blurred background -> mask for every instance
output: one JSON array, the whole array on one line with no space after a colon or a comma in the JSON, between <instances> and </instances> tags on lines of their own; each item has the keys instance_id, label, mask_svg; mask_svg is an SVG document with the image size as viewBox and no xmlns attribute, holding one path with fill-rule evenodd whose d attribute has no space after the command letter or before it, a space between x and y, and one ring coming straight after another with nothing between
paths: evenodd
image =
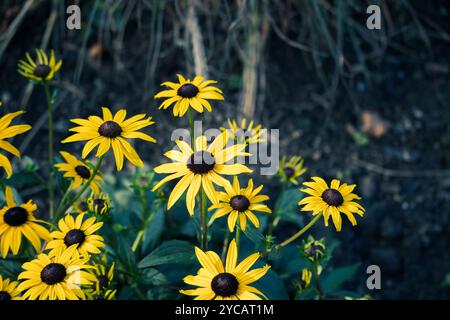
<instances>
[{"instance_id":1,"label":"blurred background","mask_svg":"<svg viewBox=\"0 0 450 320\"><path fill-rule=\"evenodd\" d=\"M169 111L157 110L158 102L152 99L162 81L175 81L177 72L191 77L197 74L218 80L226 99L224 103L214 104L213 112L204 116L209 127L222 127L228 118L252 118L265 128L280 128L280 155L302 155L309 170L303 179L317 174L327 179L335 177L357 184L367 213L355 229L346 222L341 233L319 227L328 236L342 244L335 252L334 265L361 262L361 268L348 286L367 293L365 268L375 263L382 270L382 290L369 292L374 298L450 298L450 256L449 245L450 139L450 3L446 1L398 0L394 1L328 0L228 0L85 0L81 1L39 0L3 0L0 4L0 97L6 111L26 108L25 121L33 125L33 130L14 141L23 154L45 164L47 139L46 105L42 91L25 80L16 72L18 59L33 48L54 49L64 62L56 82L57 94L55 111L57 150L63 148L58 142L67 136L68 119L100 113L99 107L127 108L130 114L145 112L153 116L158 125L150 128L149 133L158 139L158 144L140 144L138 151L149 165L160 164L162 152L168 149L171 130L186 126L186 119L174 119ZM380 5L382 17L382 30L368 30L366 8L371 4ZM75 3L81 7L81 30L67 30L66 7ZM23 187L23 196L41 196L45 208L45 191L30 184ZM279 193L279 182L263 176L262 181L273 194ZM280 225L281 235L296 232L290 225ZM80 145L72 145L73 151L79 151Z\"/></svg>"}]
</instances>

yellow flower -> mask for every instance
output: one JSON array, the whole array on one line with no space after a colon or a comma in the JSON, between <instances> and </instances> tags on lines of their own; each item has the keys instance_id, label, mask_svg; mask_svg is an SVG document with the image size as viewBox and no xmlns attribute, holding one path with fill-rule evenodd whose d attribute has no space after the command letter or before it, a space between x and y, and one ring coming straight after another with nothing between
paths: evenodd
<instances>
[{"instance_id":1,"label":"yellow flower","mask_svg":"<svg viewBox=\"0 0 450 320\"><path fill-rule=\"evenodd\" d=\"M187 284L199 287L199 288L187 290L180 290L180 293L192 296L196 296L194 300L261 300L261 297L267 298L264 294L257 289L249 285L264 276L271 267L267 265L261 268L258 268L248 271L261 255L258 252L251 255L237 265L238 253L236 243L233 238L229 246L227 254L225 268L219 256L215 252L211 251L204 252L196 246L195 253L202 267L195 276L191 275L185 277L183 281Z\"/></svg>"},{"instance_id":2,"label":"yellow flower","mask_svg":"<svg viewBox=\"0 0 450 320\"><path fill-rule=\"evenodd\" d=\"M309 287L309 286L311 282L312 275L311 271L305 268L302 271L301 279L300 280L298 284L299 289L302 291Z\"/></svg>"},{"instance_id":3,"label":"yellow flower","mask_svg":"<svg viewBox=\"0 0 450 320\"><path fill-rule=\"evenodd\" d=\"M103 119L97 116L89 116L88 119L72 119L71 121L79 126L73 128L68 130L76 133L62 141L62 143L89 140L85 145L82 152L82 159L86 158L93 149L98 146L96 157L101 157L112 147L114 153L117 169L118 171L122 170L124 156L133 164L139 167L143 167L143 163L141 159L129 142L124 139L131 139L136 138L151 142L157 141L149 135L137 131L154 123L151 117L145 118L146 114L139 114L126 120L126 110L122 109L117 112L113 117L110 110L103 106Z\"/></svg>"},{"instance_id":4,"label":"yellow flower","mask_svg":"<svg viewBox=\"0 0 450 320\"><path fill-rule=\"evenodd\" d=\"M222 91L216 87L210 85L218 82L217 81L209 80L204 81L204 77L197 75L193 80L185 79L182 75L178 74L179 83L169 82L165 82L160 84L169 88L168 90L164 90L155 95L155 98L166 98L159 107L159 109L166 109L171 105L175 103L173 110L174 116L182 117L188 110L191 107L198 112L202 113L204 108L211 112L211 106L208 100L223 100Z\"/></svg>"},{"instance_id":5,"label":"yellow flower","mask_svg":"<svg viewBox=\"0 0 450 320\"><path fill-rule=\"evenodd\" d=\"M12 154L20 159L20 151L16 148L10 143L4 140L10 138L23 133L31 129L31 125L19 125L9 126L12 120L19 115L24 113L26 111L17 111L17 112L5 114L4 116L0 118L0 148ZM8 179L12 174L13 170L10 162L7 157L0 153L0 167L3 167L5 169Z\"/></svg>"},{"instance_id":6,"label":"yellow flower","mask_svg":"<svg viewBox=\"0 0 450 320\"><path fill-rule=\"evenodd\" d=\"M187 189L186 203L188 211L190 215L194 215L195 198L201 186L210 200L214 205L218 202L217 193L212 183L214 183L220 186L225 186L231 183L220 175L234 175L246 172L253 172L249 168L242 164L227 164L225 163L241 155L247 155L249 154L241 151L247 147L243 144L235 145L224 149L228 139L227 132L223 132L207 147L206 136L201 136L196 139L195 146L195 151L191 149L190 145L183 141L175 141L180 151L172 150L165 153L165 156L176 162L163 164L154 168L155 173L164 173L171 174L163 179L153 187L152 191L154 191L169 181L174 179L181 178L172 191L168 200L168 210L172 207Z\"/></svg>"},{"instance_id":7,"label":"yellow flower","mask_svg":"<svg viewBox=\"0 0 450 320\"><path fill-rule=\"evenodd\" d=\"M110 200L109 195L102 193L97 193L99 194L92 193L88 199L87 201L87 205L90 212L96 215L104 215L108 213L111 208Z\"/></svg>"},{"instance_id":8,"label":"yellow flower","mask_svg":"<svg viewBox=\"0 0 450 320\"><path fill-rule=\"evenodd\" d=\"M74 156L67 152L60 152L61 156L65 159L66 163L60 163L53 165L60 170L58 171L65 172L63 177L72 178L73 180L70 186L71 189L75 189L84 183L88 181L93 173L93 170L82 161L79 160ZM98 193L100 189L99 188L99 184L104 181L98 173L97 173L94 179L90 182L90 187L92 191Z\"/></svg>"},{"instance_id":9,"label":"yellow flower","mask_svg":"<svg viewBox=\"0 0 450 320\"><path fill-rule=\"evenodd\" d=\"M221 128L221 130L231 130L230 138L240 142L241 143L253 144L265 141L263 136L262 125L255 125L253 120L247 123L247 119L243 118L240 124L235 120L228 119L228 128Z\"/></svg>"},{"instance_id":10,"label":"yellow flower","mask_svg":"<svg viewBox=\"0 0 450 320\"><path fill-rule=\"evenodd\" d=\"M237 177L235 175L232 186L228 185L225 186L225 192L218 192L219 203L211 206L208 211L218 209L211 218L212 222L217 218L228 215L228 226L231 233L233 231L239 217L239 227L245 231L247 223L247 218L251 221L256 228L259 228L259 220L252 211L271 213L271 209L260 203L269 199L269 197L265 195L259 195L259 193L263 187L262 185L254 189L253 186L253 180L249 179L247 188L241 188Z\"/></svg>"},{"instance_id":11,"label":"yellow flower","mask_svg":"<svg viewBox=\"0 0 450 320\"><path fill-rule=\"evenodd\" d=\"M18 285L18 290L23 292L23 298L33 300L37 299L44 300L72 300L85 299L85 294L81 288L82 285L88 285L95 281L95 276L84 270L92 267L87 264L89 258L80 257L75 245L66 249L60 247L54 255L49 255L42 253L35 259L22 265L24 271L19 275L18 279L24 280Z\"/></svg>"},{"instance_id":12,"label":"yellow flower","mask_svg":"<svg viewBox=\"0 0 450 320\"><path fill-rule=\"evenodd\" d=\"M0 301L11 300L21 300L21 299L20 295L19 297L20 291L17 290L18 281L10 281L10 279L3 279L1 275L0 276Z\"/></svg>"},{"instance_id":13,"label":"yellow flower","mask_svg":"<svg viewBox=\"0 0 450 320\"><path fill-rule=\"evenodd\" d=\"M49 231L37 223L45 223L44 221L36 219L33 214L33 213L37 208L36 204L31 200L24 204L17 205L13 196L12 189L7 186L5 191L6 205L0 211L0 243L1 253L4 259L7 255L10 248L12 252L15 256L19 251L22 240L22 235L26 237L31 243L37 252L39 252L41 248L41 239L46 240L50 239Z\"/></svg>"},{"instance_id":14,"label":"yellow flower","mask_svg":"<svg viewBox=\"0 0 450 320\"><path fill-rule=\"evenodd\" d=\"M87 256L90 254L99 254L100 252L99 248L104 247L103 237L94 233L103 226L103 222L96 222L96 217L91 217L85 220L83 219L85 215L81 213L77 215L75 220L72 215L68 214L65 218L59 220L58 224L59 230L54 231L50 234L53 239L46 245L46 249L54 249L50 252L50 256L58 252L59 247L65 249L75 245L75 247L82 256Z\"/></svg>"},{"instance_id":15,"label":"yellow flower","mask_svg":"<svg viewBox=\"0 0 450 320\"><path fill-rule=\"evenodd\" d=\"M21 75L25 77L39 82L52 80L54 76L60 69L62 64L62 60L56 61L54 51L52 50L49 58L47 55L42 49L36 49L36 55L37 59L33 60L28 52L25 53L27 61L21 60L19 61L18 66L19 67L18 71Z\"/></svg>"},{"instance_id":16,"label":"yellow flower","mask_svg":"<svg viewBox=\"0 0 450 320\"><path fill-rule=\"evenodd\" d=\"M345 214L354 227L357 223L353 215L356 213L362 217L364 215L365 209L358 203L354 201L362 198L351 192L355 189L356 185L341 184L339 180L336 179L332 180L330 187L322 178L317 177L313 177L313 182L304 182L303 184L309 188L304 189L300 189L301 191L310 195L310 196L303 198L299 203L299 205L306 205L300 210L305 211L312 211L313 216L323 212L324 216L325 225L328 226L328 221L331 215L334 226L337 231L341 231L342 223L341 212Z\"/></svg>"},{"instance_id":17,"label":"yellow flower","mask_svg":"<svg viewBox=\"0 0 450 320\"><path fill-rule=\"evenodd\" d=\"M283 157L280 164L279 171L278 171L283 181L289 181L297 186L298 184L297 178L304 174L308 170L303 167L304 160L299 156L293 156L287 161L286 157Z\"/></svg>"},{"instance_id":18,"label":"yellow flower","mask_svg":"<svg viewBox=\"0 0 450 320\"><path fill-rule=\"evenodd\" d=\"M106 292L109 291L113 278L114 274L115 262L110 266L109 270L106 268L107 262L106 254L104 254L101 259L101 263L94 263L93 266L94 268L89 271L95 276L96 280L92 286L92 294L97 296L101 296L102 292ZM115 291L113 295L115 295Z\"/></svg>"}]
</instances>

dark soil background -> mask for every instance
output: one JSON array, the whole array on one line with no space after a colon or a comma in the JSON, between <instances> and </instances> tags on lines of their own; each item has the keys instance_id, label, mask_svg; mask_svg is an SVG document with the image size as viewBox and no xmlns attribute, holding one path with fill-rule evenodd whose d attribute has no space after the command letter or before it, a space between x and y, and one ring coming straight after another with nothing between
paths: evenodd
<instances>
[{"instance_id":1,"label":"dark soil background","mask_svg":"<svg viewBox=\"0 0 450 320\"><path fill-rule=\"evenodd\" d=\"M64 61L57 79L56 142L66 137L70 118L99 113L99 106L126 107L129 113L147 112L158 122L148 131L158 139L158 144L140 144L138 150L149 165L158 164L169 142L171 129L184 126L186 119L174 119L168 111L157 110L158 102L152 99L161 82L174 79L177 72L192 76L198 70L205 70L210 78L218 80L227 102L215 106L213 113L205 115L209 126L221 126L228 117L237 118L244 114L267 127L280 129L280 154L302 155L309 170L307 175L319 175L329 179L337 177L357 185L368 213L354 229L347 222L339 235L330 228L326 234L342 243L335 255L334 266L361 261L362 266L357 278L348 286L365 292L366 266L378 264L382 272L382 290L370 293L374 298L402 299L450 298L450 288L441 284L450 269L449 239L450 145L450 5L448 1L310 1L242 1L197 0L191 1L107 1L7 1L0 3L0 97L6 110L27 109L26 119L35 129L15 141L22 153L44 164L46 160L46 107L41 88L31 85L16 72L17 61L28 51L38 47L53 48ZM67 6L76 3L82 8L82 30L69 30L65 28ZM382 30L366 29L366 9L369 4L379 4L382 10ZM263 179L275 196L278 191L278 179ZM30 186L23 192L34 197L45 196L42 190ZM243 99L248 92L255 93L250 100ZM205 56L198 59L198 45ZM290 230L286 224L283 235Z\"/></svg>"}]
</instances>

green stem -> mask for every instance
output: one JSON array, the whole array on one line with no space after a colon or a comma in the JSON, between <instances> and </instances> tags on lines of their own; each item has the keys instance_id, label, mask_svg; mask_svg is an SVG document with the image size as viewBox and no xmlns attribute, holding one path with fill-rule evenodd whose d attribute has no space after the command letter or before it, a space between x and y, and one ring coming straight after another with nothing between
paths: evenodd
<instances>
[{"instance_id":1,"label":"green stem","mask_svg":"<svg viewBox=\"0 0 450 320\"><path fill-rule=\"evenodd\" d=\"M189 107L188 114L190 129L191 147L194 151L195 136L194 138L194 115L191 107L190 109Z\"/></svg>"},{"instance_id":2,"label":"green stem","mask_svg":"<svg viewBox=\"0 0 450 320\"><path fill-rule=\"evenodd\" d=\"M56 211L57 213L60 212L60 211L62 207L65 203L70 194L71 190L70 185L66 190L57 207ZM55 220L54 222L56 222ZM58 215L57 216L58 218Z\"/></svg>"},{"instance_id":3,"label":"green stem","mask_svg":"<svg viewBox=\"0 0 450 320\"><path fill-rule=\"evenodd\" d=\"M238 253L239 252L240 244L240 237L241 231L240 224L238 224L236 225L235 238L237 249Z\"/></svg>"},{"instance_id":4,"label":"green stem","mask_svg":"<svg viewBox=\"0 0 450 320\"><path fill-rule=\"evenodd\" d=\"M207 250L207 237L208 229L207 220L206 199L206 195L204 191L202 191L201 196L201 204L200 208L201 222L201 233L202 231L201 244L202 250Z\"/></svg>"},{"instance_id":5,"label":"green stem","mask_svg":"<svg viewBox=\"0 0 450 320\"><path fill-rule=\"evenodd\" d=\"M140 195L142 201L141 201L143 208L143 214L144 220L142 228L138 233L133 243L132 248L132 252L136 252L137 249L143 238L145 234L145 231L153 219L157 210L153 210L150 215L147 214L148 210L147 201L147 199L145 195L145 190L143 190L143 194Z\"/></svg>"},{"instance_id":6,"label":"green stem","mask_svg":"<svg viewBox=\"0 0 450 320\"><path fill-rule=\"evenodd\" d=\"M101 156L100 156L96 165L90 177L86 182L82 188L67 205L63 206L61 210L58 210L58 212L56 212L56 220L58 220L62 214L76 202L89 186L97 174L99 170L104 157L104 155L103 155Z\"/></svg>"},{"instance_id":7,"label":"green stem","mask_svg":"<svg viewBox=\"0 0 450 320\"><path fill-rule=\"evenodd\" d=\"M228 226L226 226L226 233L223 244L222 248L221 259L223 261L225 261L225 259L229 242L229 240L231 233L229 230Z\"/></svg>"},{"instance_id":8,"label":"green stem","mask_svg":"<svg viewBox=\"0 0 450 320\"><path fill-rule=\"evenodd\" d=\"M54 155L53 134L53 100L50 95L49 85L47 81L43 82L47 102L48 112L48 161L50 169L49 179L48 184L49 202L50 214L50 219L53 219L54 215L54 176L52 168L52 163Z\"/></svg>"},{"instance_id":9,"label":"green stem","mask_svg":"<svg viewBox=\"0 0 450 320\"><path fill-rule=\"evenodd\" d=\"M313 271L315 280L316 288L319 294L319 299L323 299L324 298L324 294L321 288L319 280L319 274L318 269L317 262L313 262Z\"/></svg>"},{"instance_id":10,"label":"green stem","mask_svg":"<svg viewBox=\"0 0 450 320\"><path fill-rule=\"evenodd\" d=\"M322 217L323 213L322 211L320 214L319 214L311 221L304 227L299 231L295 234L283 242L275 246L276 251L277 250L282 248L289 244L295 240L303 234L308 230Z\"/></svg>"}]
</instances>

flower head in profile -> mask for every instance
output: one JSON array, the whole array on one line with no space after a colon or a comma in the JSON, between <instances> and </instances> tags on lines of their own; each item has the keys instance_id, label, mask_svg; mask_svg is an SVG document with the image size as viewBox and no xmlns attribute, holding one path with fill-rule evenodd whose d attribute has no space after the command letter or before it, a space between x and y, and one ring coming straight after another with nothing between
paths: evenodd
<instances>
[{"instance_id":1,"label":"flower head in profile","mask_svg":"<svg viewBox=\"0 0 450 320\"><path fill-rule=\"evenodd\" d=\"M26 124L9 126L13 119L22 114L26 111L16 111L18 112L4 114L4 116L0 118L0 149L4 150L12 154L20 159L21 156L20 151L9 142L4 140L13 137L28 131L31 129L31 126ZM9 179L12 174L12 166L10 160L4 155L0 153L0 167L4 168Z\"/></svg>"},{"instance_id":2,"label":"flower head in profile","mask_svg":"<svg viewBox=\"0 0 450 320\"><path fill-rule=\"evenodd\" d=\"M41 49L36 49L36 57L34 60L27 51L25 54L27 60L20 60L18 64L18 72L23 76L27 78L38 82L49 81L53 79L55 74L60 70L62 64L62 60L56 60L54 51L52 50L49 56Z\"/></svg>"},{"instance_id":3,"label":"flower head in profile","mask_svg":"<svg viewBox=\"0 0 450 320\"><path fill-rule=\"evenodd\" d=\"M25 270L18 277L19 280L24 280L18 285L18 290L23 292L23 298L33 300L37 299L44 300L77 300L87 298L81 287L81 286L90 284L95 281L95 276L85 270L91 268L88 264L89 257L80 257L75 245L64 250L61 246L53 255L48 255L44 253L39 254L37 258L29 262L24 263L21 267Z\"/></svg>"},{"instance_id":4,"label":"flower head in profile","mask_svg":"<svg viewBox=\"0 0 450 320\"><path fill-rule=\"evenodd\" d=\"M238 253L235 239L233 239L228 248L225 267L220 258L215 252L211 251L204 252L196 246L195 253L202 267L198 271L197 275L191 275L187 276L182 280L187 284L199 287L197 289L180 290L180 293L191 296L195 296L195 300L260 300L267 297L260 291L249 284L258 280L266 274L271 267L267 265L261 268L249 270L261 255L258 253L254 253L238 264Z\"/></svg>"},{"instance_id":5,"label":"flower head in profile","mask_svg":"<svg viewBox=\"0 0 450 320\"><path fill-rule=\"evenodd\" d=\"M304 160L299 156L293 156L288 161L284 155L281 161L278 173L283 181L288 181L295 185L299 185L298 184L297 178L304 174L307 170L307 168L303 167Z\"/></svg>"},{"instance_id":6,"label":"flower head in profile","mask_svg":"<svg viewBox=\"0 0 450 320\"><path fill-rule=\"evenodd\" d=\"M207 196L213 204L218 203L217 193L213 185L213 183L223 187L230 184L222 175L233 175L252 172L247 166L238 163L234 164L225 164L229 161L239 156L249 154L244 152L245 144L240 144L225 148L228 139L227 132L222 132L208 147L206 136L201 136L196 139L194 151L186 142L178 140L176 142L179 150L172 150L165 153L164 155L175 162L163 164L154 168L155 173L160 173L169 174L154 186L152 190L153 192L169 181L180 178L170 194L168 201L168 208L169 210L187 189L186 203L188 211L190 215L194 215L195 197L201 188L204 190Z\"/></svg>"},{"instance_id":7,"label":"flower head in profile","mask_svg":"<svg viewBox=\"0 0 450 320\"><path fill-rule=\"evenodd\" d=\"M263 187L262 185L256 188L254 188L252 179L249 179L247 188L241 188L238 177L236 175L233 180L233 185L225 185L225 192L219 192L218 194L219 204L214 204L208 209L211 210L217 209L211 218L212 221L223 216L228 215L228 225L230 232L233 232L238 220L239 222L239 227L244 231L246 230L247 220L248 218L256 228L259 228L259 220L253 212L262 212L271 213L271 209L267 205L260 203L264 201L269 200L268 196L259 194Z\"/></svg>"},{"instance_id":8,"label":"flower head in profile","mask_svg":"<svg viewBox=\"0 0 450 320\"><path fill-rule=\"evenodd\" d=\"M312 272L306 268L305 267L302 271L301 278L297 285L300 291L302 291L308 288L311 282L312 274Z\"/></svg>"},{"instance_id":9,"label":"flower head in profile","mask_svg":"<svg viewBox=\"0 0 450 320\"><path fill-rule=\"evenodd\" d=\"M91 294L97 298L108 296L112 298L115 296L115 290L111 290L111 286L113 279L114 275L115 263L113 263L108 267L107 258L105 253L101 258L101 262L93 264L93 268L88 271L95 276L96 280L92 285L92 287L88 290ZM108 295L108 291L112 291Z\"/></svg>"},{"instance_id":10,"label":"flower head in profile","mask_svg":"<svg viewBox=\"0 0 450 320\"><path fill-rule=\"evenodd\" d=\"M112 148L116 163L117 170L121 171L123 167L125 157L133 164L139 167L143 167L143 162L132 146L126 139L141 139L150 142L156 142L156 140L150 136L139 131L139 130L148 126L154 123L151 117L145 118L146 114L139 114L130 118L125 120L127 112L123 109L120 110L113 116L109 108L103 107L103 118L96 116L89 116L88 119L72 119L71 121L79 126L70 129L68 130L76 133L61 142L65 143L88 140L83 149L82 154L82 159L86 158L93 149L98 146L96 154L96 157L101 157Z\"/></svg>"},{"instance_id":11,"label":"flower head in profile","mask_svg":"<svg viewBox=\"0 0 450 320\"><path fill-rule=\"evenodd\" d=\"M21 300L20 293L17 289L18 282L16 281L11 281L10 279L4 278L0 275L0 301L13 300Z\"/></svg>"},{"instance_id":12,"label":"flower head in profile","mask_svg":"<svg viewBox=\"0 0 450 320\"><path fill-rule=\"evenodd\" d=\"M91 193L91 194L87 200L87 206L90 213L100 216L107 215L111 208L111 205L109 195L102 192L100 193Z\"/></svg>"},{"instance_id":13,"label":"flower head in profile","mask_svg":"<svg viewBox=\"0 0 450 320\"><path fill-rule=\"evenodd\" d=\"M74 246L82 256L87 256L90 254L100 254L100 248L104 247L104 238L95 233L103 226L103 222L96 222L96 217L91 217L87 219L84 219L85 215L81 213L76 216L76 220L72 215L68 214L63 218L58 221L58 230L54 231L50 234L53 239L46 244L46 249L52 249L50 255L57 253L60 248L65 249Z\"/></svg>"},{"instance_id":14,"label":"flower head in profile","mask_svg":"<svg viewBox=\"0 0 450 320\"><path fill-rule=\"evenodd\" d=\"M219 88L210 85L217 83L217 81L211 80L206 80L201 76L197 75L193 80L185 79L182 75L178 74L178 82L165 82L160 85L167 87L168 89L160 92L155 95L155 98L166 98L159 107L159 109L166 109L174 103L173 112L174 116L183 117L189 108L193 108L196 112L202 113L206 108L210 113L212 109L208 100L224 100L222 92Z\"/></svg>"},{"instance_id":15,"label":"flower head in profile","mask_svg":"<svg viewBox=\"0 0 450 320\"><path fill-rule=\"evenodd\" d=\"M73 155L64 151L59 152L66 162L53 165L60 170L58 171L64 172L64 177L71 178L72 182L70 186L71 189L76 189L91 178L94 170L85 163L77 158ZM104 181L98 173L91 181L89 185L92 191L98 193L100 189L100 184Z\"/></svg>"},{"instance_id":16,"label":"flower head in profile","mask_svg":"<svg viewBox=\"0 0 450 320\"><path fill-rule=\"evenodd\" d=\"M18 253L21 246L23 236L29 240L36 251L39 252L41 248L41 239L46 240L50 240L50 235L48 230L38 223L45 223L44 221L36 219L33 213L37 209L37 205L31 200L23 204L16 204L11 187L6 187L5 193L6 201L6 205L0 209L0 244L1 254L4 259L7 255L10 249L15 256Z\"/></svg>"},{"instance_id":17,"label":"flower head in profile","mask_svg":"<svg viewBox=\"0 0 450 320\"><path fill-rule=\"evenodd\" d=\"M353 200L360 200L361 198L352 192L356 186L355 184L349 185L343 184L337 179L332 180L330 187L321 177L313 177L313 182L303 182L303 185L309 188L299 190L311 196L303 198L299 203L299 205L304 205L301 210L304 211L311 211L313 215L323 213L325 224L327 227L330 216L337 231L341 231L342 223L341 213L345 214L345 215L354 227L357 223L353 214L357 214L362 217L364 215L365 209L358 203Z\"/></svg>"},{"instance_id":18,"label":"flower head in profile","mask_svg":"<svg viewBox=\"0 0 450 320\"><path fill-rule=\"evenodd\" d=\"M309 260L313 262L316 262L320 260L324 257L326 249L325 239L324 238L317 240L312 236L311 235L305 240L307 241L303 241L303 255Z\"/></svg>"},{"instance_id":19,"label":"flower head in profile","mask_svg":"<svg viewBox=\"0 0 450 320\"><path fill-rule=\"evenodd\" d=\"M228 128L221 128L221 130L230 130L230 138L240 143L254 144L257 143L262 142L266 140L263 134L262 126L259 124L255 125L253 120L249 121L245 118L243 118L240 123L235 120L228 119Z\"/></svg>"}]
</instances>

